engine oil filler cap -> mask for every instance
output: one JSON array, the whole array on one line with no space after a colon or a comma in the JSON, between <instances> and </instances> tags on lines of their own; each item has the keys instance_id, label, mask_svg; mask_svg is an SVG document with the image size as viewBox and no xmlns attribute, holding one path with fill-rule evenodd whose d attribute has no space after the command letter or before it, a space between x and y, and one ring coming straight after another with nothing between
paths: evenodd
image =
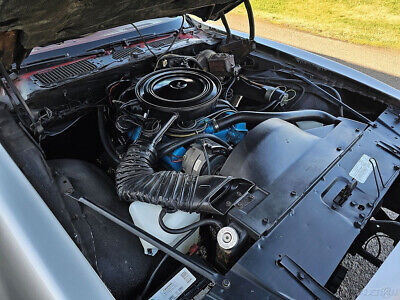
<instances>
[{"instance_id":1,"label":"engine oil filler cap","mask_svg":"<svg viewBox=\"0 0 400 300\"><path fill-rule=\"evenodd\" d=\"M238 234L234 228L230 227L222 227L218 232L217 236L217 240L218 244L222 249L229 250L233 248L238 244L239 238Z\"/></svg>"},{"instance_id":2,"label":"engine oil filler cap","mask_svg":"<svg viewBox=\"0 0 400 300\"><path fill-rule=\"evenodd\" d=\"M135 88L135 93L137 98L143 106L159 113L178 113L181 119L192 119L210 113L214 107L221 93L222 86L218 78L212 74L199 69L185 68L166 68L150 73L140 79Z\"/></svg>"}]
</instances>

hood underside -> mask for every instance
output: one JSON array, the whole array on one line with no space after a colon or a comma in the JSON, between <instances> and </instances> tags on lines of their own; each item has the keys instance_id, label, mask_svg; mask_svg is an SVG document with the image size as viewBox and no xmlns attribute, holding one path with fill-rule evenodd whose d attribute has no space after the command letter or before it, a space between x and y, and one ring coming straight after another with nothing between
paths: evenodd
<instances>
[{"instance_id":1,"label":"hood underside","mask_svg":"<svg viewBox=\"0 0 400 300\"><path fill-rule=\"evenodd\" d=\"M8 69L14 61L18 64L33 47L46 45L67 40L98 31L143 20L162 17L171 17L186 14L193 14L205 20L217 20L221 14L229 11L240 4L243 0L164 0L160 1L152 0L121 0L117 1L101 0L72 0L58 1L36 0L27 1L19 0L0 0L0 59Z\"/></svg>"}]
</instances>

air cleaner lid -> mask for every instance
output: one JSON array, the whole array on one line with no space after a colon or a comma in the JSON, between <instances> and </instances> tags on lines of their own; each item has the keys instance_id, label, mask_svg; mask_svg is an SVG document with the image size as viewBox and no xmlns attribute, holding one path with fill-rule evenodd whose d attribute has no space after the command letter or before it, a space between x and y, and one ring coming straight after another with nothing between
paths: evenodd
<instances>
[{"instance_id":1,"label":"air cleaner lid","mask_svg":"<svg viewBox=\"0 0 400 300\"><path fill-rule=\"evenodd\" d=\"M136 96L147 108L159 111L171 113L175 112L179 113L191 111L191 116L196 115L210 111L221 93L221 83L215 76L202 70L185 68L167 68L151 73L142 78L137 84L135 90Z\"/></svg>"}]
</instances>

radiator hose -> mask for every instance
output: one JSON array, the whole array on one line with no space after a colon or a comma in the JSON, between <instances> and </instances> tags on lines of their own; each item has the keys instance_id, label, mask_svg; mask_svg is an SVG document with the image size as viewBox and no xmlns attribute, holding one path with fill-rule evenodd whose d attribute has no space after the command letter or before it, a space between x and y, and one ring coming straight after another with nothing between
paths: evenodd
<instances>
[{"instance_id":1,"label":"radiator hose","mask_svg":"<svg viewBox=\"0 0 400 300\"><path fill-rule=\"evenodd\" d=\"M231 115L222 118L214 122L213 126L216 131L222 130L228 128L233 125L243 122L250 123L260 123L269 119L273 118L277 118L293 123L303 121L315 121L320 122L324 124L336 124L340 122L340 120L332 115L323 111L317 110L302 110L298 111L274 112L263 112L245 111L241 111Z\"/></svg>"}]
</instances>

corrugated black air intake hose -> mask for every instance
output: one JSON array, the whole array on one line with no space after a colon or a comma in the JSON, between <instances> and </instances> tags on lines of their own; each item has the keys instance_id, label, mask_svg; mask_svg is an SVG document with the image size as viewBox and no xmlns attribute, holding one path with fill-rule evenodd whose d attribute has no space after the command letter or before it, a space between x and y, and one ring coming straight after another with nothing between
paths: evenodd
<instances>
[{"instance_id":1,"label":"corrugated black air intake hose","mask_svg":"<svg viewBox=\"0 0 400 300\"><path fill-rule=\"evenodd\" d=\"M153 141L147 141L143 138L139 138L136 143L132 144L116 170L116 185L118 194L121 199L129 202L138 201L159 205L167 209L174 210L180 210L190 212L200 212L216 214L221 213L211 205L212 200L217 200L234 188L241 184L252 186L247 180L221 176L195 176L174 171L162 171L156 172L152 167L157 161L156 145L170 125L175 119L171 118Z\"/></svg>"}]
</instances>

